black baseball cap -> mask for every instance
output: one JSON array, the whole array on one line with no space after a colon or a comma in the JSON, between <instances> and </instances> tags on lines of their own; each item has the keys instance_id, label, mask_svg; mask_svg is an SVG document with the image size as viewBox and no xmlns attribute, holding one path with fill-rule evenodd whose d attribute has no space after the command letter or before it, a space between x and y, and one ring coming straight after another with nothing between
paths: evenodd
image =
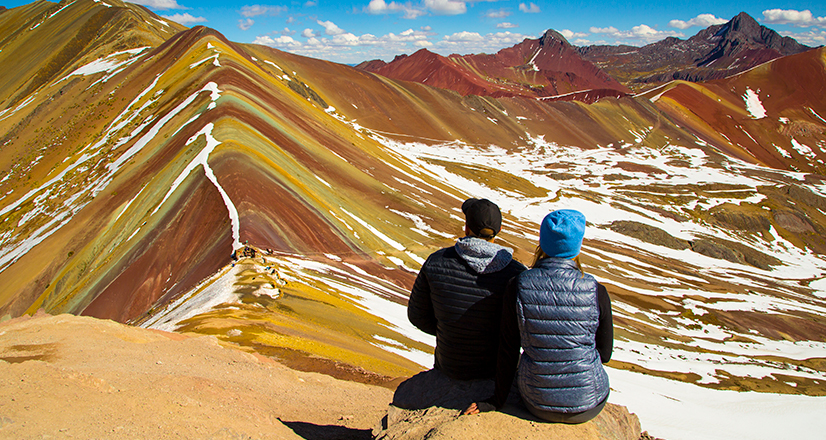
<instances>
[{"instance_id":1,"label":"black baseball cap","mask_svg":"<svg viewBox=\"0 0 826 440\"><path fill-rule=\"evenodd\" d=\"M500 210L498 206L492 202L486 199L480 199L470 198L465 201L462 206L462 210L465 215L468 228L474 235L485 238L495 236L501 229L502 218Z\"/></svg>"}]
</instances>

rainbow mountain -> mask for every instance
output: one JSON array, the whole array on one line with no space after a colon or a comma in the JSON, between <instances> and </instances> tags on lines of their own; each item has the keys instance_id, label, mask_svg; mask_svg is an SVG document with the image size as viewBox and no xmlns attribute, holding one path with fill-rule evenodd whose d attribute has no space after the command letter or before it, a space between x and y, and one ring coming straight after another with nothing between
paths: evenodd
<instances>
[{"instance_id":1,"label":"rainbow mountain","mask_svg":"<svg viewBox=\"0 0 826 440\"><path fill-rule=\"evenodd\" d=\"M765 399L773 417L785 414L776 408L821 405L826 391L826 106L826 48L778 58L727 78L703 82L672 81L640 93L574 100L549 99L544 96L466 94L255 45L235 43L206 27L187 29L136 5L115 0L76 0L57 3L42 1L0 12L0 317L6 319L39 310L86 315L155 328L213 335L228 345L270 356L292 367L388 386L430 365L433 341L406 322L405 300L420 265L430 252L453 243L462 233L461 202L468 197L487 197L501 206L505 223L498 242L515 249L516 258L528 264L537 241L538 221L552 209L575 208L589 217L583 264L608 287L613 300L616 348L610 367L615 399L640 414L644 427L659 426L666 437L672 428L656 424L673 399L699 403L735 390L739 399ZM513 52L527 59L535 45L528 42Z\"/></svg>"}]
</instances>

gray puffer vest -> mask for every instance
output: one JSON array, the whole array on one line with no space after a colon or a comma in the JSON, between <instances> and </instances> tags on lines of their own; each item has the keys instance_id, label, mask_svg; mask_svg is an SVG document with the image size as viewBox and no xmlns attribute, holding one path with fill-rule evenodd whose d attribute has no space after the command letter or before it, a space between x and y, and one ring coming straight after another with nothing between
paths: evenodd
<instances>
[{"instance_id":1,"label":"gray puffer vest","mask_svg":"<svg viewBox=\"0 0 826 440\"><path fill-rule=\"evenodd\" d=\"M522 273L517 278L517 310L523 354L520 359L517 382L523 399L529 404L541 410L564 413L579 413L596 407L609 394L609 381L595 346L595 336L600 315L597 300L597 282L591 275L581 273L573 260L554 258L544 258L535 268Z\"/></svg>"}]
</instances>

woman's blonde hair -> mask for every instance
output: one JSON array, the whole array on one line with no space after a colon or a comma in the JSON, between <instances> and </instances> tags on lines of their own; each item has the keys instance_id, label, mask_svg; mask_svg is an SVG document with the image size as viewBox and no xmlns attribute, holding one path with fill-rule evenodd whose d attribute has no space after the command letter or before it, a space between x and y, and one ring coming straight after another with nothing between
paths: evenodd
<instances>
[{"instance_id":1,"label":"woman's blonde hair","mask_svg":"<svg viewBox=\"0 0 826 440\"><path fill-rule=\"evenodd\" d=\"M539 262L541 260L548 257L548 255L542 250L541 246L538 245L535 250L534 255L533 261L530 267L535 268Z\"/></svg>"},{"instance_id":2,"label":"woman's blonde hair","mask_svg":"<svg viewBox=\"0 0 826 440\"><path fill-rule=\"evenodd\" d=\"M535 268L542 259L549 257L542 249L538 244L534 253L534 258L530 268ZM572 259L577 265L580 272L584 273L581 263L579 254L572 258Z\"/></svg>"}]
</instances>

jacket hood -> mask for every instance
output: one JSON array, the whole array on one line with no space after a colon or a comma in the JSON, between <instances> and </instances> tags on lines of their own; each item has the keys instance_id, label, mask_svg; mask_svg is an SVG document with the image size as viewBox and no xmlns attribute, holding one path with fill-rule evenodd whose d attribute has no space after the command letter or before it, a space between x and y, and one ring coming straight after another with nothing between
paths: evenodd
<instances>
[{"instance_id":1,"label":"jacket hood","mask_svg":"<svg viewBox=\"0 0 826 440\"><path fill-rule=\"evenodd\" d=\"M513 250L479 238L473 237L463 237L454 246L457 252L468 264L472 269L481 274L493 273L502 270L511 262Z\"/></svg>"}]
</instances>

